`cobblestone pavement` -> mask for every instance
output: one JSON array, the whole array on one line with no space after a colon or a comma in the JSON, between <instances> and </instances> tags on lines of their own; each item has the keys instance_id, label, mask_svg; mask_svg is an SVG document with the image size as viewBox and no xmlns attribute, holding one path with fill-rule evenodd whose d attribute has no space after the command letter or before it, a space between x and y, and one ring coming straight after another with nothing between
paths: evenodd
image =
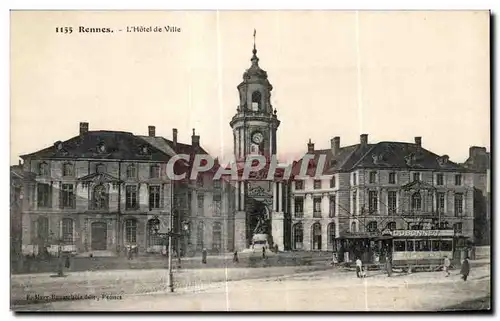
<instances>
[{"instance_id":1,"label":"cobblestone pavement","mask_svg":"<svg viewBox=\"0 0 500 321\"><path fill-rule=\"evenodd\" d=\"M120 270L85 272L71 272L65 277L54 277L50 274L15 275L11 277L11 305L33 304L39 301L52 301L55 296L61 300L63 296L72 295L80 296L91 295L128 295L159 292L167 290L168 271L164 269L159 270ZM175 288L193 287L202 289L215 282L259 278L306 272L317 270L332 269L328 266L322 265L319 266L277 267L255 268L223 268L174 270L174 284ZM42 300L47 296L48 300Z\"/></svg>"},{"instance_id":2,"label":"cobblestone pavement","mask_svg":"<svg viewBox=\"0 0 500 321\"><path fill-rule=\"evenodd\" d=\"M187 287L175 293L163 293L123 296L119 298L25 305L17 307L17 311L142 311L296 311L434 311L467 308L467 302L482 301L481 307L488 308L490 293L490 266L486 265L472 270L470 277L467 282L461 280L457 270L448 278L441 272L416 273L408 275L404 274L396 274L389 279L384 273L371 271L366 279L358 279L353 272L345 272L329 270L295 273L279 276L271 276L261 279L226 282L213 282L204 287Z\"/></svg>"}]
</instances>

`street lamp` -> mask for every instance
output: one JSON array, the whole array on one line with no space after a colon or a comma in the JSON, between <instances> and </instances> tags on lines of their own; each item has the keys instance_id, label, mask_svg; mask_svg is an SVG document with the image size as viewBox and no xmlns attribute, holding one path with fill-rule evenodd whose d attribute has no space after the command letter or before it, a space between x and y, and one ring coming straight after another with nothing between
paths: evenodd
<instances>
[{"instance_id":1,"label":"street lamp","mask_svg":"<svg viewBox=\"0 0 500 321\"><path fill-rule=\"evenodd\" d=\"M173 282L172 261L172 254L171 256L172 248L172 233L169 229L169 232L165 233L159 233L160 226L160 222L158 218L159 217L155 217L152 224L155 235L159 236L163 239L166 239L168 236L168 248L167 252L168 260L168 287L170 290L170 292L174 292Z\"/></svg>"}]
</instances>

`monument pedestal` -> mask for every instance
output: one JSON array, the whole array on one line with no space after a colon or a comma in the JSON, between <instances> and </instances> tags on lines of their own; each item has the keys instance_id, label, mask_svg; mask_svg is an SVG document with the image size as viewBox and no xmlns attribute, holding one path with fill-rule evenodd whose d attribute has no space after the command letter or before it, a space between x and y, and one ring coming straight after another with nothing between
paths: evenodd
<instances>
[{"instance_id":1,"label":"monument pedestal","mask_svg":"<svg viewBox=\"0 0 500 321\"><path fill-rule=\"evenodd\" d=\"M246 212L244 211L238 211L235 213L234 232L234 250L239 251L241 251L247 248L246 231Z\"/></svg>"},{"instance_id":2,"label":"monument pedestal","mask_svg":"<svg viewBox=\"0 0 500 321\"><path fill-rule=\"evenodd\" d=\"M284 213L282 212L273 212L272 215L272 225L271 223L273 241L278 247L279 252L284 250Z\"/></svg>"}]
</instances>

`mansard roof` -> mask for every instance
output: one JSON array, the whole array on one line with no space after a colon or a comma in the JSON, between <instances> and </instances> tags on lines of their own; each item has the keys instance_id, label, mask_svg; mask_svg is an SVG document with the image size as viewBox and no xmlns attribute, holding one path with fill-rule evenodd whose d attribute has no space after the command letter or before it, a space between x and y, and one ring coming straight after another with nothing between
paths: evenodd
<instances>
[{"instance_id":1,"label":"mansard roof","mask_svg":"<svg viewBox=\"0 0 500 321\"><path fill-rule=\"evenodd\" d=\"M462 171L468 170L460 165L450 161L447 155L440 156L413 143L395 142L380 142L375 144L358 144L349 146L341 147L335 156L330 149L315 150L313 153L314 159L310 161L309 167L307 173L310 176L314 176L316 172L316 167L319 166L320 155L326 155L324 166L321 172L324 175L329 175L338 172L348 172L360 168L389 169L393 168L413 170ZM294 163L292 174L299 175L303 160L302 159Z\"/></svg>"}]
</instances>

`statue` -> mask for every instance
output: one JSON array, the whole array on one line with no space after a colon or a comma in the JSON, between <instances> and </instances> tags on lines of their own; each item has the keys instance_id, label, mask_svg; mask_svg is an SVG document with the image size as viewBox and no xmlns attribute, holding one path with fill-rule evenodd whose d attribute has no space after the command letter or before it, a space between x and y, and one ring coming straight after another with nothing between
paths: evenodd
<instances>
[{"instance_id":1,"label":"statue","mask_svg":"<svg viewBox=\"0 0 500 321\"><path fill-rule=\"evenodd\" d=\"M266 219L261 215L259 215L257 224L253 232L255 234L268 234L268 220Z\"/></svg>"}]
</instances>

